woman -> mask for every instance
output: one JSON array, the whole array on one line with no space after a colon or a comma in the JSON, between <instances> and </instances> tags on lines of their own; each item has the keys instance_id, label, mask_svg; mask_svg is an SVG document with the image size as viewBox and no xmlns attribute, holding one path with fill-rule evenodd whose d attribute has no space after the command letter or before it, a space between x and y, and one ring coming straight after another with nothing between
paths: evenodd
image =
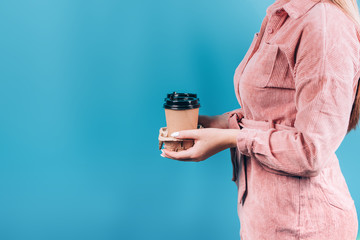
<instances>
[{"instance_id":1,"label":"woman","mask_svg":"<svg viewBox=\"0 0 360 240\"><path fill-rule=\"evenodd\" d=\"M247 53L235 72L234 81L235 91L238 101L242 108L216 117L201 116L199 121L206 129L181 131L172 136L182 139L195 139L195 146L183 152L173 152L163 149L162 157L186 161L201 161L224 149L231 148L234 171L234 180L238 187L238 212L241 224L240 237L245 240L274 239L314 239L318 240L327 239L356 239L358 225L355 207L340 169L335 152L347 133L356 127L359 117L360 95L357 91L360 74L360 46L359 15L355 0L278 0L268 8L266 16Z\"/></svg>"}]
</instances>

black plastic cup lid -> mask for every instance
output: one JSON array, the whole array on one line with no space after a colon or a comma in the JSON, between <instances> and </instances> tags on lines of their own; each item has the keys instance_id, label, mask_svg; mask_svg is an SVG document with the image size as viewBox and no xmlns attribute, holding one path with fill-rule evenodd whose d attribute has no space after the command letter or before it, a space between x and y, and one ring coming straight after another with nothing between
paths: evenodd
<instances>
[{"instance_id":1,"label":"black plastic cup lid","mask_svg":"<svg viewBox=\"0 0 360 240\"><path fill-rule=\"evenodd\" d=\"M180 93L174 92L170 94L167 94L167 98L183 98L188 97L193 98L197 98L197 94L189 93Z\"/></svg>"},{"instance_id":2,"label":"black plastic cup lid","mask_svg":"<svg viewBox=\"0 0 360 240\"><path fill-rule=\"evenodd\" d=\"M188 93L178 93L174 92L171 94L167 94L167 98L165 98L165 102L163 106L165 109L180 110L195 109L200 107L199 99L196 94Z\"/></svg>"}]
</instances>

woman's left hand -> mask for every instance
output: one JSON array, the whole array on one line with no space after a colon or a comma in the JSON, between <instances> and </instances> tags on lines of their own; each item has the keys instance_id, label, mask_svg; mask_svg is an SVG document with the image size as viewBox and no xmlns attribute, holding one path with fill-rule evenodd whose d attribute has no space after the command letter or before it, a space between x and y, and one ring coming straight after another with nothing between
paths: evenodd
<instances>
[{"instance_id":1,"label":"woman's left hand","mask_svg":"<svg viewBox=\"0 0 360 240\"><path fill-rule=\"evenodd\" d=\"M240 130L232 129L203 128L203 129L185 130L171 134L173 135L171 136L179 139L194 139L194 146L186 150L177 152L166 149L162 149L163 154L162 152L161 156L177 160L186 161L192 161L197 162L202 161L219 152L228 148L232 147L236 147L236 137Z\"/></svg>"}]
</instances>

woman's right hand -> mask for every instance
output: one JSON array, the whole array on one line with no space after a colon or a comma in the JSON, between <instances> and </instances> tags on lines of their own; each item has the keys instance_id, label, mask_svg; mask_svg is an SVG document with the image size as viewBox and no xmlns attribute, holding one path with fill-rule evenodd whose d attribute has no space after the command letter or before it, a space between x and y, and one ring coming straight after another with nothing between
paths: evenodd
<instances>
[{"instance_id":1,"label":"woman's right hand","mask_svg":"<svg viewBox=\"0 0 360 240\"><path fill-rule=\"evenodd\" d=\"M199 118L199 124L200 124L205 128L214 128L227 129L228 127L228 115L226 114L221 114L223 115L210 116L204 115L200 115Z\"/></svg>"}]
</instances>

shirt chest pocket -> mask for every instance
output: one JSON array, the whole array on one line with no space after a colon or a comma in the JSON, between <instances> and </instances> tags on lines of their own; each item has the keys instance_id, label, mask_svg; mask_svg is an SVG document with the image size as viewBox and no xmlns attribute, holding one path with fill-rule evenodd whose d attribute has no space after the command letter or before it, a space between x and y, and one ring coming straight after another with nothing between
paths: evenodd
<instances>
[{"instance_id":1,"label":"shirt chest pocket","mask_svg":"<svg viewBox=\"0 0 360 240\"><path fill-rule=\"evenodd\" d=\"M274 88L295 89L295 85L293 77L289 68L289 65L285 53L280 49L278 45L264 43L259 49L257 53L256 59L254 63L254 70L253 75L254 79L254 83L257 87L266 88Z\"/></svg>"}]
</instances>

